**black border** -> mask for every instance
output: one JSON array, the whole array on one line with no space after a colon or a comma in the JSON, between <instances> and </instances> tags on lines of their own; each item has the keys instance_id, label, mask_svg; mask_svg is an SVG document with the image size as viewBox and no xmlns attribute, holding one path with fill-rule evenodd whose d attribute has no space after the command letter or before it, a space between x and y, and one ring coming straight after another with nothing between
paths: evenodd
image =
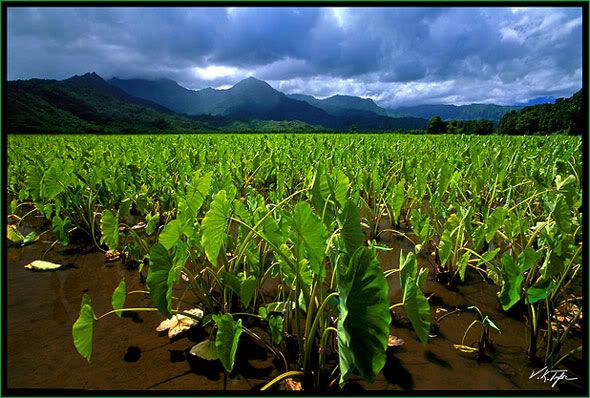
<instances>
[{"instance_id":1,"label":"black border","mask_svg":"<svg viewBox=\"0 0 590 398\"><path fill-rule=\"evenodd\" d=\"M583 72L582 83L584 106L586 110L584 125L590 129L589 120L589 92L588 88L589 70L589 2L584 0L576 1L537 0L531 1L489 1L457 1L419 1L372 1L348 0L332 1L305 0L295 1L260 0L180 1L176 0L165 2L161 0L151 1L79 1L1 1L1 89L2 100L0 136L2 165L1 170L2 195L0 205L2 209L1 234L2 273L0 302L1 306L1 332L2 336L1 353L1 396L174 396L246 396L263 395L255 391L211 391L159 390L155 391L127 390L40 389L7 388L6 327L6 304L4 299L7 291L7 241L6 237L7 219L7 140L8 134L5 129L6 111L6 92L4 88L7 81L7 8L12 7L223 7L227 6L244 7L333 7L337 6L358 7L513 7L582 7L583 34L582 43L582 64ZM589 396L590 379L588 357L588 330L590 323L586 315L584 334L583 356L585 367L581 373L586 375L583 391L579 394L547 390L425 390L366 391L365 395L376 396L489 396ZM583 203L581 209L584 227L582 233L583 244L587 245L590 230L588 220L588 193L587 186L589 174L588 151L589 132L582 134L582 154L583 170L582 187ZM584 304L587 312L588 306L589 267L588 258L589 252L587 247L582 254L583 262L582 271ZM324 393L322 395L356 396L354 393ZM286 392L268 395L293 395Z\"/></svg>"}]
</instances>

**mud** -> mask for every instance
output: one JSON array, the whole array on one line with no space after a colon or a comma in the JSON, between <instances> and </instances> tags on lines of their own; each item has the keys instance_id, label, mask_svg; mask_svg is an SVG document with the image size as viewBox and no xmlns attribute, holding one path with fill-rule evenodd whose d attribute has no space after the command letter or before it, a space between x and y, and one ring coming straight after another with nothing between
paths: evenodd
<instances>
[{"instance_id":1,"label":"mud","mask_svg":"<svg viewBox=\"0 0 590 398\"><path fill-rule=\"evenodd\" d=\"M72 342L71 328L78 315L80 300L84 292L90 293L95 311L99 315L111 309L110 295L121 279L125 279L128 291L145 289L136 270L129 270L120 260L106 264L103 253L90 246L55 247L44 256L44 251L53 243L43 237L39 241L25 248L9 247L5 272L6 284L6 372L8 389L162 390L253 391L280 373L270 355L253 342L241 343L234 372L227 377L219 363L200 360L187 353L191 347L205 337L203 329L197 327L187 335L171 340L164 334L159 334L154 330L164 317L155 312L128 312L122 318L108 316L97 323L91 362L87 363L75 350ZM425 289L430 301L433 319L455 310L459 311L443 318L426 346L420 344L400 308L390 332L406 342L401 348L389 351L385 368L373 383L354 381L347 387L347 391L378 390L529 390L582 391L583 381L561 382L553 389L550 384L528 377L544 366L526 361L527 329L523 318L501 312L496 295L496 288L476 274L467 273L470 281L453 292L438 283L431 270ZM459 353L452 346L461 342L464 331L475 318L475 313L466 308L475 304L498 325L503 334L492 332L493 351L485 358L478 360L472 355ZM398 268L400 250L407 252L414 248L406 240L389 237L388 242L394 250L380 252L379 257L384 269ZM22 267L36 258L69 265L65 270L50 272L33 272ZM563 365L569 371L568 376L583 378L581 355ZM150 300L142 293L129 295L125 304L130 307L150 306ZM401 302L400 277L390 277L390 294L392 302ZM419 266L432 267L432 258L420 255ZM471 344L477 340L479 331L476 327L468 336L466 343ZM580 343L580 337L572 339L571 344Z\"/></svg>"}]
</instances>

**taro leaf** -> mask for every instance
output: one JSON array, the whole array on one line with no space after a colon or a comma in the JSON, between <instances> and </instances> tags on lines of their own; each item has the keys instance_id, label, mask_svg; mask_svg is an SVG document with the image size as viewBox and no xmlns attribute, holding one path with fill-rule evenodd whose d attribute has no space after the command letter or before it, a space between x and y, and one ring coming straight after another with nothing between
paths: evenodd
<instances>
[{"instance_id":1,"label":"taro leaf","mask_svg":"<svg viewBox=\"0 0 590 398\"><path fill-rule=\"evenodd\" d=\"M467 250L463 255L461 259L461 261L459 265L459 274L462 282L463 280L464 282L464 278L469 259L470 255L470 254Z\"/></svg>"},{"instance_id":2,"label":"taro leaf","mask_svg":"<svg viewBox=\"0 0 590 398\"><path fill-rule=\"evenodd\" d=\"M25 268L33 270L44 271L55 270L59 269L63 267L63 265L41 260L36 260L31 262L31 263L24 266Z\"/></svg>"},{"instance_id":3,"label":"taro leaf","mask_svg":"<svg viewBox=\"0 0 590 398\"><path fill-rule=\"evenodd\" d=\"M497 325L487 316L485 316L482 321L483 326L484 325L487 325L493 328L499 333L501 334L501 331Z\"/></svg>"},{"instance_id":4,"label":"taro leaf","mask_svg":"<svg viewBox=\"0 0 590 398\"><path fill-rule=\"evenodd\" d=\"M191 348L190 353L199 357L200 358L211 361L219 359L219 357L217 353L216 342L212 340L207 339L197 344Z\"/></svg>"},{"instance_id":5,"label":"taro leaf","mask_svg":"<svg viewBox=\"0 0 590 398\"><path fill-rule=\"evenodd\" d=\"M417 284L418 288L423 289L424 286L427 279L428 273L428 269L426 268L421 268L417 278Z\"/></svg>"},{"instance_id":6,"label":"taro leaf","mask_svg":"<svg viewBox=\"0 0 590 398\"><path fill-rule=\"evenodd\" d=\"M102 214L100 223L101 239L101 243L105 243L109 249L113 250L117 249L119 239L118 222L118 217L109 210L105 209Z\"/></svg>"},{"instance_id":7,"label":"taro leaf","mask_svg":"<svg viewBox=\"0 0 590 398\"><path fill-rule=\"evenodd\" d=\"M394 220L397 221L405 199L405 189L404 187L405 183L405 179L401 179L395 186L393 189L393 196L391 204L393 215Z\"/></svg>"},{"instance_id":8,"label":"taro leaf","mask_svg":"<svg viewBox=\"0 0 590 398\"><path fill-rule=\"evenodd\" d=\"M64 190L64 186L59 182L62 177L61 170L57 164L54 164L46 171L43 177L43 181L41 187L43 197L47 200L53 199Z\"/></svg>"},{"instance_id":9,"label":"taro leaf","mask_svg":"<svg viewBox=\"0 0 590 398\"><path fill-rule=\"evenodd\" d=\"M254 294L254 291L257 285L257 280L252 274L248 278L241 281L241 284L239 292L240 298L245 308L249 306Z\"/></svg>"},{"instance_id":10,"label":"taro leaf","mask_svg":"<svg viewBox=\"0 0 590 398\"><path fill-rule=\"evenodd\" d=\"M52 218L52 226L53 232L57 241L61 244L65 246L69 243L69 235L67 231L70 221L68 217L63 219L57 215ZM118 230L117 233L118 235Z\"/></svg>"},{"instance_id":11,"label":"taro leaf","mask_svg":"<svg viewBox=\"0 0 590 398\"><path fill-rule=\"evenodd\" d=\"M156 307L167 319L172 317L169 304L167 297L168 285L168 277L172 264L172 260L164 246L160 244L155 244L150 251L150 264L146 282L150 293L150 298Z\"/></svg>"},{"instance_id":12,"label":"taro leaf","mask_svg":"<svg viewBox=\"0 0 590 398\"><path fill-rule=\"evenodd\" d=\"M495 248L497 249L491 250L486 252L481 255L481 258L478 263L478 266L484 263L486 263L486 264L492 261L500 250L500 248Z\"/></svg>"},{"instance_id":13,"label":"taro leaf","mask_svg":"<svg viewBox=\"0 0 590 398\"><path fill-rule=\"evenodd\" d=\"M154 216L150 214L146 215L146 222L147 224L145 228L145 231L147 235L152 235L155 231L157 227L157 225L159 221L159 215L157 212Z\"/></svg>"},{"instance_id":14,"label":"taro leaf","mask_svg":"<svg viewBox=\"0 0 590 398\"><path fill-rule=\"evenodd\" d=\"M335 169L332 173L334 175L333 186L331 187L335 198L340 205L344 207L348 197L348 191L350 186L350 182L347 176L339 169Z\"/></svg>"},{"instance_id":15,"label":"taro leaf","mask_svg":"<svg viewBox=\"0 0 590 398\"><path fill-rule=\"evenodd\" d=\"M348 200L341 212L339 219L342 237L347 253L351 254L354 253L357 248L363 245L365 237L362 231L361 226L359 211L356 205L350 200Z\"/></svg>"},{"instance_id":16,"label":"taro leaf","mask_svg":"<svg viewBox=\"0 0 590 398\"><path fill-rule=\"evenodd\" d=\"M24 237L22 244L22 246L25 246L37 240L37 236L35 231L32 231Z\"/></svg>"},{"instance_id":17,"label":"taro leaf","mask_svg":"<svg viewBox=\"0 0 590 398\"><path fill-rule=\"evenodd\" d=\"M41 183L43 179L43 169L36 167L32 167L29 171L26 183L32 199L36 202L42 199L41 196Z\"/></svg>"},{"instance_id":18,"label":"taro leaf","mask_svg":"<svg viewBox=\"0 0 590 398\"><path fill-rule=\"evenodd\" d=\"M543 279L549 279L553 276L561 273L565 266L563 259L551 250L549 249L546 253L544 262L541 268L541 271Z\"/></svg>"},{"instance_id":19,"label":"taro leaf","mask_svg":"<svg viewBox=\"0 0 590 398\"><path fill-rule=\"evenodd\" d=\"M521 287L524 277L517 263L513 259L509 253L505 253L501 258L502 270L502 285L501 290L498 294L500 302L505 311L509 309L517 303L520 299L521 291Z\"/></svg>"},{"instance_id":20,"label":"taro leaf","mask_svg":"<svg viewBox=\"0 0 590 398\"><path fill-rule=\"evenodd\" d=\"M330 195L330 189L328 184L327 177L322 164L318 164L311 189L311 201L318 214L323 214L325 208L326 215L329 217L332 213L332 205L329 201L326 205L326 201Z\"/></svg>"},{"instance_id":21,"label":"taro leaf","mask_svg":"<svg viewBox=\"0 0 590 398\"><path fill-rule=\"evenodd\" d=\"M503 207L497 207L488 217L486 221L485 234L485 238L487 242L491 242L500 226L503 224L506 213L507 210Z\"/></svg>"},{"instance_id":22,"label":"taro leaf","mask_svg":"<svg viewBox=\"0 0 590 398\"><path fill-rule=\"evenodd\" d=\"M307 202L300 202L295 205L293 212L292 239L300 260L304 257L302 252L304 247L307 253L307 257L310 263L313 272L320 274L325 270L323 266L325 257L324 252L325 251L327 234L326 228L317 215L314 214L310 206Z\"/></svg>"},{"instance_id":23,"label":"taro leaf","mask_svg":"<svg viewBox=\"0 0 590 398\"><path fill-rule=\"evenodd\" d=\"M482 248L485 237L485 226L486 225L482 224L475 228L475 229L472 234L472 238L473 250L478 251Z\"/></svg>"},{"instance_id":24,"label":"taro leaf","mask_svg":"<svg viewBox=\"0 0 590 398\"><path fill-rule=\"evenodd\" d=\"M278 345L281 343L283 336L283 316L276 316L272 315L268 320L269 326L271 332L272 340L273 344Z\"/></svg>"},{"instance_id":25,"label":"taro leaf","mask_svg":"<svg viewBox=\"0 0 590 398\"><path fill-rule=\"evenodd\" d=\"M407 315L418 337L422 344L426 344L427 342L430 329L430 309L429 304L413 278L408 276L405 282L405 285L403 297L403 305Z\"/></svg>"},{"instance_id":26,"label":"taro leaf","mask_svg":"<svg viewBox=\"0 0 590 398\"><path fill-rule=\"evenodd\" d=\"M186 205L182 217L186 219L193 219L197 216L198 212L203 204L211 186L211 178L212 174L210 172L200 177L194 177L189 185L187 186L185 200Z\"/></svg>"},{"instance_id":27,"label":"taro leaf","mask_svg":"<svg viewBox=\"0 0 590 398\"><path fill-rule=\"evenodd\" d=\"M408 255L404 257L403 252L404 251L400 251L400 276L401 286L404 291L405 289L405 283L408 278L410 278L414 284L416 281L417 267L417 263L416 258L413 252L409 252Z\"/></svg>"},{"instance_id":28,"label":"taro leaf","mask_svg":"<svg viewBox=\"0 0 590 398\"><path fill-rule=\"evenodd\" d=\"M556 188L558 189L559 193L563 195L569 207L573 207L574 205L575 199L578 195L577 182L575 176L571 175L567 176L564 180L560 175L556 175Z\"/></svg>"},{"instance_id":29,"label":"taro leaf","mask_svg":"<svg viewBox=\"0 0 590 398\"><path fill-rule=\"evenodd\" d=\"M268 315L268 311L266 307L259 307L258 311L258 315L263 319L266 319Z\"/></svg>"},{"instance_id":30,"label":"taro leaf","mask_svg":"<svg viewBox=\"0 0 590 398\"><path fill-rule=\"evenodd\" d=\"M217 266L217 258L224 240L227 236L226 228L228 219L230 215L231 205L231 201L227 197L226 190L221 190L216 195L211 205L202 222L202 234L201 243L203 246L207 257L213 266Z\"/></svg>"},{"instance_id":31,"label":"taro leaf","mask_svg":"<svg viewBox=\"0 0 590 398\"><path fill-rule=\"evenodd\" d=\"M185 228L182 223L178 218L167 223L159 234L158 241L168 250L175 246L180 239Z\"/></svg>"},{"instance_id":32,"label":"taro leaf","mask_svg":"<svg viewBox=\"0 0 590 398\"><path fill-rule=\"evenodd\" d=\"M556 198L554 203L552 204L553 218L559 229L563 232L569 232L571 229L571 214L565 198L563 194L558 194Z\"/></svg>"},{"instance_id":33,"label":"taro leaf","mask_svg":"<svg viewBox=\"0 0 590 398\"><path fill-rule=\"evenodd\" d=\"M240 335L242 332L242 322L240 318L236 323L230 314L224 314L222 315L213 315L213 319L218 329L215 342L217 353L226 371L231 372L233 368Z\"/></svg>"},{"instance_id":34,"label":"taro leaf","mask_svg":"<svg viewBox=\"0 0 590 398\"><path fill-rule=\"evenodd\" d=\"M187 261L189 256L189 252L187 244L183 242L178 242L176 245L175 253L172 259L172 265L168 274L167 279L167 284L166 299L169 312L171 310L172 296L172 290L174 285L179 281L181 273Z\"/></svg>"},{"instance_id":35,"label":"taro leaf","mask_svg":"<svg viewBox=\"0 0 590 398\"><path fill-rule=\"evenodd\" d=\"M518 259L518 264L521 272L523 273L528 270L538 261L542 254L529 247L519 254Z\"/></svg>"},{"instance_id":36,"label":"taro leaf","mask_svg":"<svg viewBox=\"0 0 590 398\"><path fill-rule=\"evenodd\" d=\"M114 291L112 297L112 306L114 310L119 310L123 308L125 303L126 295L126 286L125 281L126 280L122 279L118 286ZM117 317L122 317L122 312L116 312Z\"/></svg>"},{"instance_id":37,"label":"taro leaf","mask_svg":"<svg viewBox=\"0 0 590 398\"><path fill-rule=\"evenodd\" d=\"M235 275L225 271L221 271L221 282L225 285L232 289L232 290L235 294L240 295L241 282L240 278Z\"/></svg>"},{"instance_id":38,"label":"taro leaf","mask_svg":"<svg viewBox=\"0 0 590 398\"><path fill-rule=\"evenodd\" d=\"M526 294L526 304L532 304L541 300L546 299L553 289L555 285L554 281L550 279L546 279L548 280L543 280L528 288Z\"/></svg>"},{"instance_id":39,"label":"taro leaf","mask_svg":"<svg viewBox=\"0 0 590 398\"><path fill-rule=\"evenodd\" d=\"M411 213L411 220L412 226L411 224L412 229L420 239L420 243L424 243L428 238L430 234L430 220L428 214L421 214L420 210L414 209Z\"/></svg>"},{"instance_id":40,"label":"taro leaf","mask_svg":"<svg viewBox=\"0 0 590 398\"><path fill-rule=\"evenodd\" d=\"M388 285L379 263L369 248L365 247L359 247L352 256L348 265L340 264L336 269L337 286L339 295L338 342L339 361L341 370L340 385L344 383L355 367L363 377L371 383L384 366L386 359L386 354L391 318L388 302Z\"/></svg>"},{"instance_id":41,"label":"taro leaf","mask_svg":"<svg viewBox=\"0 0 590 398\"><path fill-rule=\"evenodd\" d=\"M451 238L450 234L446 229L441 236L438 248L441 265L444 268L451 254L453 244Z\"/></svg>"},{"instance_id":42,"label":"taro leaf","mask_svg":"<svg viewBox=\"0 0 590 398\"><path fill-rule=\"evenodd\" d=\"M72 328L72 334L75 347L79 354L83 356L89 363L92 351L92 346L96 323L96 317L91 305L90 297L85 293L83 297L78 319L77 319Z\"/></svg>"},{"instance_id":43,"label":"taro leaf","mask_svg":"<svg viewBox=\"0 0 590 398\"><path fill-rule=\"evenodd\" d=\"M7 239L16 244L23 244L24 240L24 238L22 234L17 230L16 226L12 225L7 225Z\"/></svg>"},{"instance_id":44,"label":"taro leaf","mask_svg":"<svg viewBox=\"0 0 590 398\"><path fill-rule=\"evenodd\" d=\"M275 246L278 248L286 241L286 237L277 223L272 217L268 217L262 224L263 231L262 233L265 238Z\"/></svg>"},{"instance_id":45,"label":"taro leaf","mask_svg":"<svg viewBox=\"0 0 590 398\"><path fill-rule=\"evenodd\" d=\"M437 182L436 197L441 198L444 193L447 189L451 180L452 175L454 170L453 164L449 163L445 163L440 169L437 178Z\"/></svg>"}]
</instances>

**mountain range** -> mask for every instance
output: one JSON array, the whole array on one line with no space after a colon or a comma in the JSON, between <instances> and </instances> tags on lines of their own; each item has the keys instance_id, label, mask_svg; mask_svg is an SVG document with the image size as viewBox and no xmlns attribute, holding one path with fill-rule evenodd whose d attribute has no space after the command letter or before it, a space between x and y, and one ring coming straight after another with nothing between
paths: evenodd
<instances>
[{"instance_id":1,"label":"mountain range","mask_svg":"<svg viewBox=\"0 0 590 398\"><path fill-rule=\"evenodd\" d=\"M425 128L429 118L437 114L444 119L489 119L498 121L504 113L520 108L476 104L463 106L445 105L429 105L399 108L392 110L382 108L371 99L342 95L337 95L324 99L302 94L285 94L273 88L266 82L250 77L225 90L207 88L200 90L189 90L170 80L123 79L113 78L106 81L94 72L59 81L39 79L9 81L7 85L7 131L25 133L53 132L76 133L112 133L237 131L345 131L354 130L367 131L420 130Z\"/></svg>"}]
</instances>

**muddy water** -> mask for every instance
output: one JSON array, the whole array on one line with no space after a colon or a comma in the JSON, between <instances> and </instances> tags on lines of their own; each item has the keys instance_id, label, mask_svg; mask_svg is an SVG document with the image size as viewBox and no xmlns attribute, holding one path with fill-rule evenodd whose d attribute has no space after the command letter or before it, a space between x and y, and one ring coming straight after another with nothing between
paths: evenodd
<instances>
[{"instance_id":1,"label":"muddy water","mask_svg":"<svg viewBox=\"0 0 590 398\"><path fill-rule=\"evenodd\" d=\"M160 335L154 330L163 318L156 312L132 312L121 318L109 315L97 324L91 363L87 363L75 350L71 337L71 327L78 314L81 297L85 291L91 295L97 316L111 309L110 295L121 279L125 279L128 291L145 289L136 270L128 270L122 262L105 263L103 254L90 247L55 248L42 257L51 242L41 241L25 248L9 247L7 260L6 328L7 388L12 389L176 390L255 390L278 374L271 358L253 342L242 343L238 352L236 370L226 379L220 364L196 359L188 354L191 347L205 337L201 328L196 328L188 335L171 341L166 335ZM550 384L528 379L531 373L543 366L527 363L525 352L527 341L526 325L522 320L509 317L500 312L493 286L471 276L470 284L451 292L430 277L425 289L430 298L433 318L442 316L441 308L451 311L457 308L462 310L440 321L440 328L426 346L421 345L400 311L398 319L392 327L392 333L406 342L400 349L389 352L385 368L374 383L352 382L348 388L352 390L525 390L551 389ZM479 362L469 355L458 353L452 345L460 342L464 331L476 316L464 308L474 303L502 329L502 335L493 333L494 352L486 359ZM399 250L409 251L412 247L400 240L392 240L393 251L379 253L384 269L399 267ZM40 258L69 265L66 269L53 272L33 272L22 267L27 263ZM142 294L134 294L127 297L127 306L149 306L150 300ZM393 302L401 301L399 278L391 277L391 298ZM557 386L563 390L580 389L582 384L562 382ZM421 266L429 266L428 257L419 257ZM475 332L466 340L470 344L478 338ZM569 375L584 376L575 374L575 365Z\"/></svg>"}]
</instances>

